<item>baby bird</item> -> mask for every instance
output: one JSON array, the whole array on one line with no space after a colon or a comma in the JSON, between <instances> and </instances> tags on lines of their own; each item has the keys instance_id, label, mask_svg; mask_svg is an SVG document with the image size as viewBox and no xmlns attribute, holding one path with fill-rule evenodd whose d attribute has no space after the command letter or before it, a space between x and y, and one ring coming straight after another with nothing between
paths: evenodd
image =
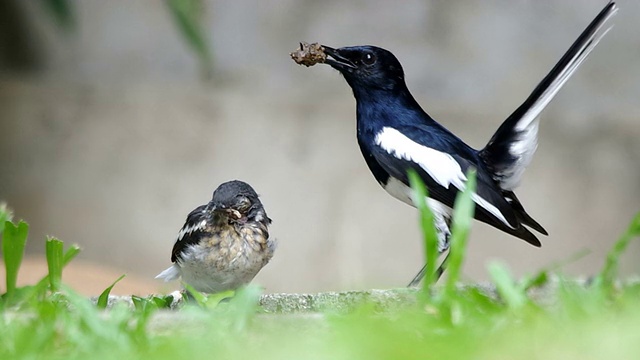
<instances>
[{"instance_id":1,"label":"baby bird","mask_svg":"<svg viewBox=\"0 0 640 360\"><path fill-rule=\"evenodd\" d=\"M236 180L222 183L214 192L211 200L208 204L199 206L188 215L185 223L179 232L172 253L171 260L174 264L155 277L167 281L176 280L181 277L182 281L200 292L213 293L236 289L250 282L271 259L276 247L276 242L269 238L268 227L271 221L253 188L245 182Z\"/></svg>"}]
</instances>

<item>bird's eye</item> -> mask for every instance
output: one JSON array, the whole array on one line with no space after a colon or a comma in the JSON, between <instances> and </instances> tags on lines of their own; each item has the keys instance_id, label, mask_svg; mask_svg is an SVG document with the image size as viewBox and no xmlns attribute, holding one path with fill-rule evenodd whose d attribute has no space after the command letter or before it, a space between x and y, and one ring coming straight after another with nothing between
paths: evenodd
<instances>
[{"instance_id":1,"label":"bird's eye","mask_svg":"<svg viewBox=\"0 0 640 360\"><path fill-rule=\"evenodd\" d=\"M250 201L247 197L243 196L239 196L238 203L237 201L238 207L238 209L242 210L246 210L247 209L251 206L251 202Z\"/></svg>"},{"instance_id":2,"label":"bird's eye","mask_svg":"<svg viewBox=\"0 0 640 360\"><path fill-rule=\"evenodd\" d=\"M376 58L375 54L371 53L365 53L362 58L362 63L366 65L372 65L376 62L377 58Z\"/></svg>"}]
</instances>

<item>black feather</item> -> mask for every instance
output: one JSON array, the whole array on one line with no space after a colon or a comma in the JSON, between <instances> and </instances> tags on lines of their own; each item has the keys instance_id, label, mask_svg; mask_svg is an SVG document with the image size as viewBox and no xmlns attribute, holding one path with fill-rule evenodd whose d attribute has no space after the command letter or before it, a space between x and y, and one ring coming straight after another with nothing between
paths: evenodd
<instances>
[{"instance_id":1,"label":"black feather","mask_svg":"<svg viewBox=\"0 0 640 360\"><path fill-rule=\"evenodd\" d=\"M175 262L182 258L181 257L182 252L189 246L198 244L203 237L209 236L212 234L207 231L208 226L207 226L185 233L181 239L177 239L172 250L171 261ZM201 205L189 213L185 222L179 233L188 228L195 226L203 221L203 220L209 222L212 216L208 209L208 205Z\"/></svg>"}]
</instances>

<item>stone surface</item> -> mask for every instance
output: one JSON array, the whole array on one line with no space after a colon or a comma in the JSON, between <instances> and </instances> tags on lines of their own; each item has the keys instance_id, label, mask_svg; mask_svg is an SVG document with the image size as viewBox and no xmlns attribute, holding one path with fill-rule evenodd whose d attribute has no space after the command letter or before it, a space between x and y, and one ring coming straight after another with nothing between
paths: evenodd
<instances>
[{"instance_id":1,"label":"stone surface","mask_svg":"<svg viewBox=\"0 0 640 360\"><path fill-rule=\"evenodd\" d=\"M417 288L400 288L396 289L374 289L361 291L327 292L308 294L275 293L262 295L259 302L262 312L268 314L296 314L329 313L344 313L349 312L364 304L368 304L380 311L391 310L416 303ZM531 288L528 292L531 300L543 306L552 306L556 299L557 290L560 283L556 277L552 277L545 285ZM500 302L500 297L494 285L487 283L470 284L460 284L460 288L468 288L472 287L495 300ZM130 296L110 296L108 307L120 303L133 306ZM172 309L177 309L184 303L180 292L173 292L174 301L171 306ZM578 286L587 286L590 282L586 280L573 280L568 283ZM629 280L629 283L637 283L637 280ZM440 291L440 287L436 287L435 291ZM92 298L93 302L98 298Z\"/></svg>"}]
</instances>

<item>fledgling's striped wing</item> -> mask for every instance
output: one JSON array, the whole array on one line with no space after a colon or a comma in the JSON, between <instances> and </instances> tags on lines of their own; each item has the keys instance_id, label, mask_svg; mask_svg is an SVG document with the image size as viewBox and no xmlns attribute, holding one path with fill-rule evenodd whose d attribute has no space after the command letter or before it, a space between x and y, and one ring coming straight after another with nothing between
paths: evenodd
<instances>
[{"instance_id":1,"label":"fledgling's striped wing","mask_svg":"<svg viewBox=\"0 0 640 360\"><path fill-rule=\"evenodd\" d=\"M201 205L195 209L188 215L184 225L179 232L172 251L171 261L175 262L181 258L181 252L190 245L198 244L199 240L208 234L206 230L210 213L208 210L208 205Z\"/></svg>"}]
</instances>

